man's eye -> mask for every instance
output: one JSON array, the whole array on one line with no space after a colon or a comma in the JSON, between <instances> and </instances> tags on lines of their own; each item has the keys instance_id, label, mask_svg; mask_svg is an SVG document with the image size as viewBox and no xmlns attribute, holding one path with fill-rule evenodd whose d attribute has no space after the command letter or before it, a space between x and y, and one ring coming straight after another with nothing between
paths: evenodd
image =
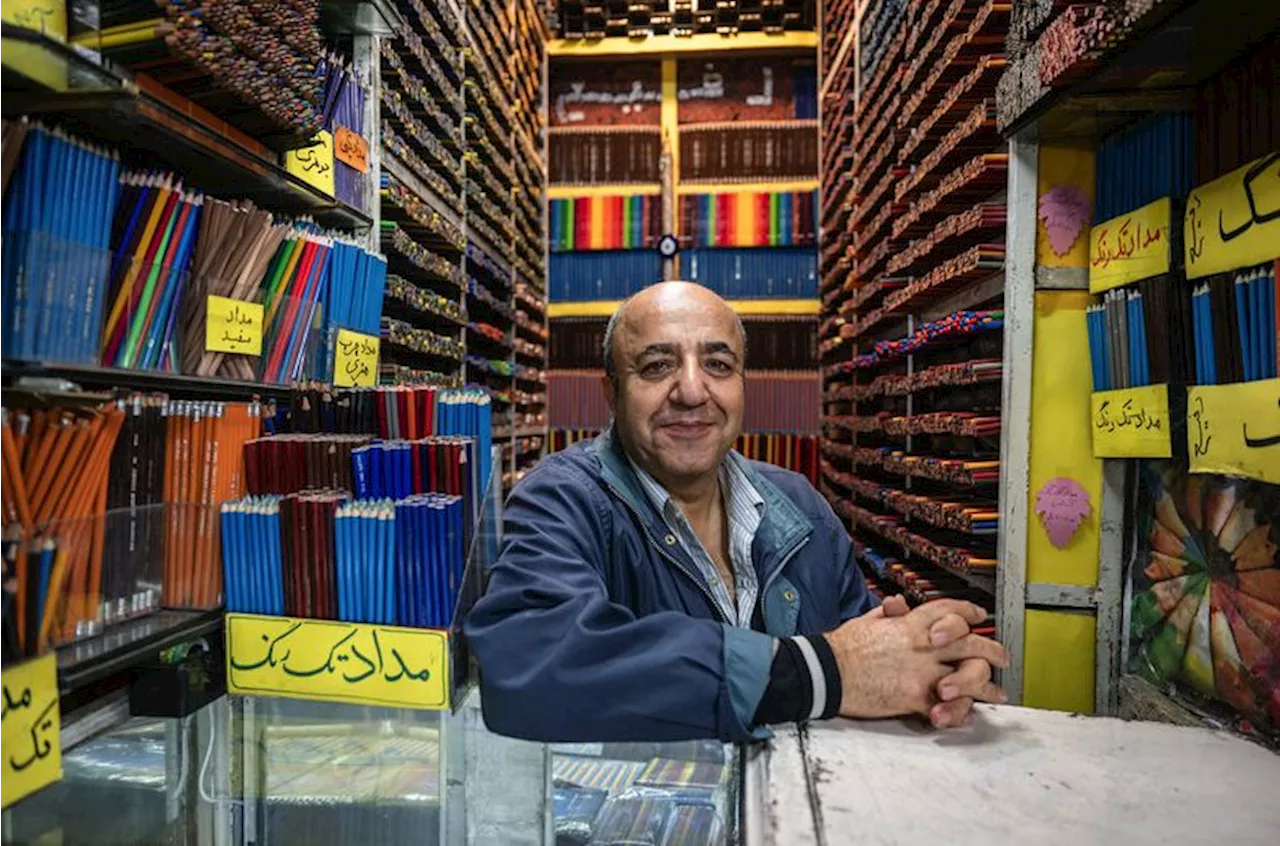
<instances>
[{"instance_id":1,"label":"man's eye","mask_svg":"<svg viewBox=\"0 0 1280 846\"><path fill-rule=\"evenodd\" d=\"M640 369L640 374L647 378L662 376L669 372L671 368L671 363L667 361L652 361L643 365Z\"/></svg>"},{"instance_id":2,"label":"man's eye","mask_svg":"<svg viewBox=\"0 0 1280 846\"><path fill-rule=\"evenodd\" d=\"M709 359L704 366L709 372L719 375L727 375L733 372L733 365L726 361L718 359Z\"/></svg>"}]
</instances>

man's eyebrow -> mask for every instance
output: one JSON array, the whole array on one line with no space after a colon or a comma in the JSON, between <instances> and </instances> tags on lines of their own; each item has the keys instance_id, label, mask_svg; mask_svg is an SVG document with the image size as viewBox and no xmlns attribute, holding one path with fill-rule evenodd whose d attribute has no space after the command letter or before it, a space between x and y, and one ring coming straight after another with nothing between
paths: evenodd
<instances>
[{"instance_id":1,"label":"man's eyebrow","mask_svg":"<svg viewBox=\"0 0 1280 846\"><path fill-rule=\"evenodd\" d=\"M636 356L637 359L643 358L647 356L666 355L676 355L677 349L676 345L671 343L654 343L643 348Z\"/></svg>"},{"instance_id":2,"label":"man's eyebrow","mask_svg":"<svg viewBox=\"0 0 1280 846\"><path fill-rule=\"evenodd\" d=\"M740 357L729 343L722 341L712 341L701 344L700 349L701 353L711 355L725 353L731 355L736 359Z\"/></svg>"}]
</instances>

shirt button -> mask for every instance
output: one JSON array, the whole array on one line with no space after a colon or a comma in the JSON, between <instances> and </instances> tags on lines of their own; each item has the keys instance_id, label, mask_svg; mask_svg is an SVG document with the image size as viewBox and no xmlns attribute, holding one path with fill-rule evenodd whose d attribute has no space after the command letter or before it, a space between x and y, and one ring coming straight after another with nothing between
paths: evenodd
<instances>
[{"instance_id":1,"label":"shirt button","mask_svg":"<svg viewBox=\"0 0 1280 846\"><path fill-rule=\"evenodd\" d=\"M673 546L677 543L677 539L674 534L667 534L664 539L666 544L669 546Z\"/></svg>"},{"instance_id":2,"label":"shirt button","mask_svg":"<svg viewBox=\"0 0 1280 846\"><path fill-rule=\"evenodd\" d=\"M795 600L796 596L795 592L791 590L785 590L782 595L784 600L789 603L793 602Z\"/></svg>"}]
</instances>

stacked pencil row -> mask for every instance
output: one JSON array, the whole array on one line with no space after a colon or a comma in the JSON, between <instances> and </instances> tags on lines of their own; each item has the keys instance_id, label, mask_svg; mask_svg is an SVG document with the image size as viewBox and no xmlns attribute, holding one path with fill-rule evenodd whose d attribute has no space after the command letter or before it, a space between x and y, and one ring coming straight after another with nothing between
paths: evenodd
<instances>
[{"instance_id":1,"label":"stacked pencil row","mask_svg":"<svg viewBox=\"0 0 1280 846\"><path fill-rule=\"evenodd\" d=\"M767 247L813 245L816 240L817 192L743 192L683 195L679 202L681 240L686 245L712 247Z\"/></svg>"},{"instance_id":2,"label":"stacked pencil row","mask_svg":"<svg viewBox=\"0 0 1280 846\"><path fill-rule=\"evenodd\" d=\"M657 195L583 197L550 200L550 249L555 252L647 248L655 246L661 234L661 197Z\"/></svg>"}]
</instances>

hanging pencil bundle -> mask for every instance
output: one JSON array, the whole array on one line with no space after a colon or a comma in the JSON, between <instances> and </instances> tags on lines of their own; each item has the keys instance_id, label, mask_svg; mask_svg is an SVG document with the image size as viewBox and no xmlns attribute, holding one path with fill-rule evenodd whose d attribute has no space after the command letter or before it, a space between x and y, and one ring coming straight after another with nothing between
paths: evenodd
<instances>
[{"instance_id":1,"label":"hanging pencil bundle","mask_svg":"<svg viewBox=\"0 0 1280 846\"><path fill-rule=\"evenodd\" d=\"M115 217L110 295L111 303L102 336L102 362L108 366L142 369L176 369L176 357L172 346L178 314L188 283L190 265L200 229L204 199L201 194L185 191L180 181L170 174L127 172L121 175L121 194Z\"/></svg>"},{"instance_id":2,"label":"hanging pencil bundle","mask_svg":"<svg viewBox=\"0 0 1280 846\"><path fill-rule=\"evenodd\" d=\"M111 218L119 191L119 161L116 154L90 145L60 131L32 125L21 146L21 158L9 188L2 224L6 242L2 257L3 294L0 304L3 314L3 349L5 357L89 364L98 363L101 318L108 270Z\"/></svg>"},{"instance_id":3,"label":"hanging pencil bundle","mask_svg":"<svg viewBox=\"0 0 1280 846\"><path fill-rule=\"evenodd\" d=\"M171 607L211 608L219 602L222 593L221 576L217 563L220 559L220 539L217 507L223 502L241 497L245 493L244 443L257 436L260 409L256 403L222 403L172 401L167 407L164 495L167 509L164 573L164 603Z\"/></svg>"},{"instance_id":4,"label":"hanging pencil bundle","mask_svg":"<svg viewBox=\"0 0 1280 846\"><path fill-rule=\"evenodd\" d=\"M1277 373L1277 276L1275 263L1260 267L1212 277L1195 289L1191 298L1194 327L1196 384L1221 384L1274 378Z\"/></svg>"},{"instance_id":5,"label":"hanging pencil bundle","mask_svg":"<svg viewBox=\"0 0 1280 846\"><path fill-rule=\"evenodd\" d=\"M336 54L326 51L316 70L318 76L323 80L322 108L324 128L335 134L335 144L339 128L344 128L359 136L364 137L364 105L367 94L359 82L352 67ZM337 199L356 208L364 209L364 197L367 178L366 174L339 159L334 162L335 194Z\"/></svg>"}]
</instances>

